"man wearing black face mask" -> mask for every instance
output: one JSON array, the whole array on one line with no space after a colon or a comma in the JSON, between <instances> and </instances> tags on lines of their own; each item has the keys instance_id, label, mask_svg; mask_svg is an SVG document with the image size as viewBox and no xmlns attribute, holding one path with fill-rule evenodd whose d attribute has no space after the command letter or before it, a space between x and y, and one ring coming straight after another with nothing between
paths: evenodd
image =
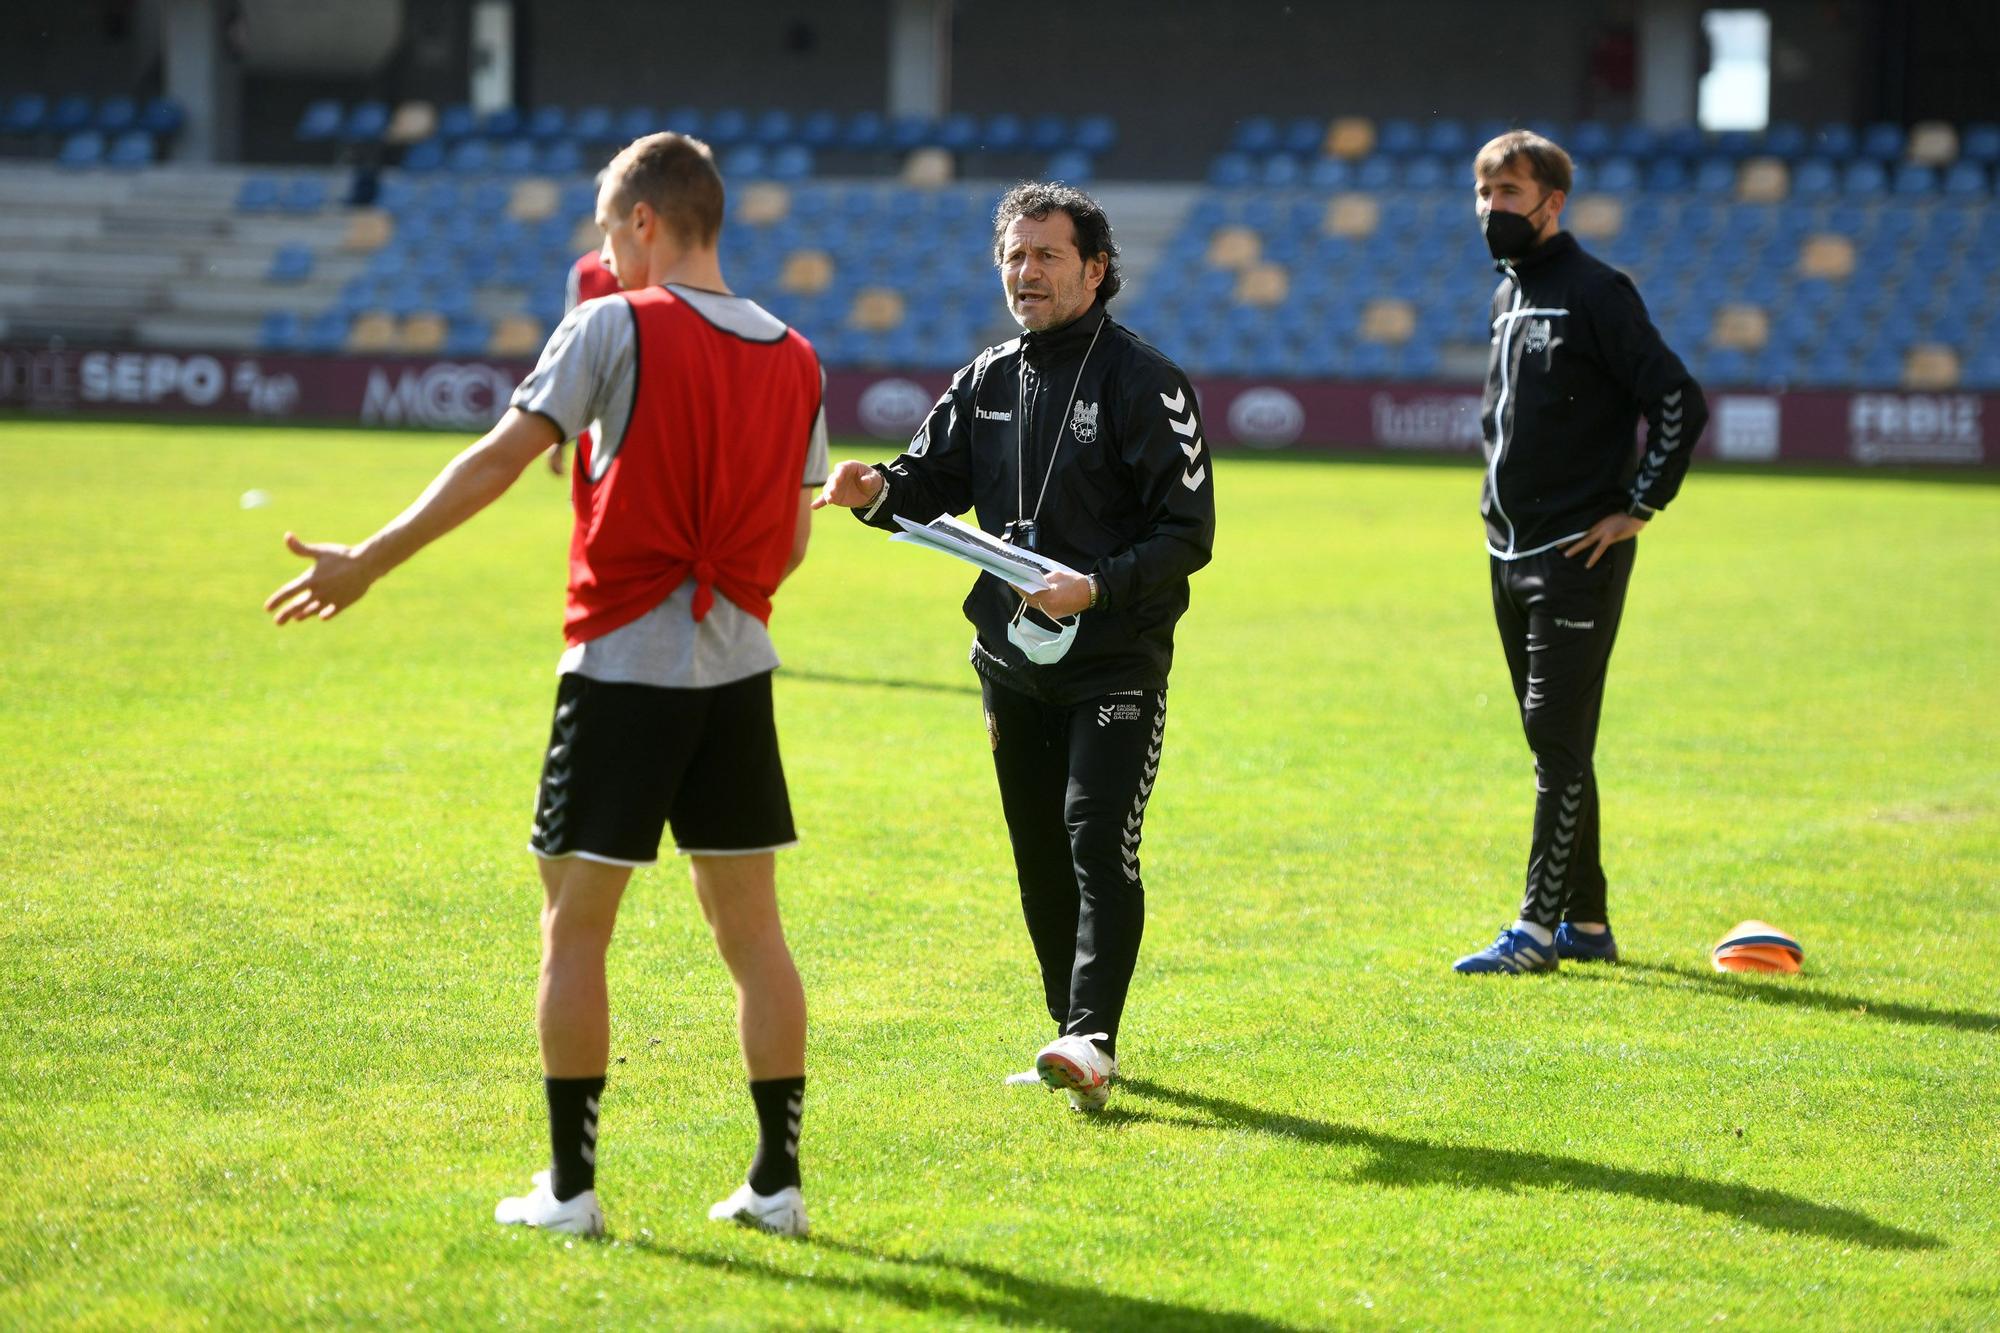
<instances>
[{"instance_id":1,"label":"man wearing black face mask","mask_svg":"<svg viewBox=\"0 0 2000 1333\"><path fill-rule=\"evenodd\" d=\"M1615 962L1618 950L1608 924L1593 755L1604 683L1640 531L1675 497L1708 414L1700 387L1655 330L1629 278L1584 252L1558 225L1572 180L1572 161L1558 145L1529 131L1511 131L1486 144L1475 159L1479 220L1502 277L1491 302L1492 342L1482 416L1487 468L1483 497L1494 609L1526 735L1536 760L1537 796L1525 890L1517 918L1490 946L1453 964L1460 973L1554 971L1560 958ZM1641 414L1649 425L1643 452L1634 445Z\"/></svg>"}]
</instances>

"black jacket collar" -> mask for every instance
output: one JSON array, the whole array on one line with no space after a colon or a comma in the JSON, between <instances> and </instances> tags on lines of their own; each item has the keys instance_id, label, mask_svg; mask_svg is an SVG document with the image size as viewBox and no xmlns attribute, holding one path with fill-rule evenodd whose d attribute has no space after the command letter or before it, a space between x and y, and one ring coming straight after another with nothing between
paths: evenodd
<instances>
[{"instance_id":1,"label":"black jacket collar","mask_svg":"<svg viewBox=\"0 0 2000 1333\"><path fill-rule=\"evenodd\" d=\"M1024 333L1021 340L1022 357L1036 369L1081 355L1107 316L1105 305L1100 299L1070 323L1052 329Z\"/></svg>"},{"instance_id":2,"label":"black jacket collar","mask_svg":"<svg viewBox=\"0 0 2000 1333\"><path fill-rule=\"evenodd\" d=\"M1578 243L1571 234L1565 231L1559 231L1520 259L1508 263L1503 261L1495 265L1500 272L1512 270L1531 270L1567 257L1579 251Z\"/></svg>"}]
</instances>

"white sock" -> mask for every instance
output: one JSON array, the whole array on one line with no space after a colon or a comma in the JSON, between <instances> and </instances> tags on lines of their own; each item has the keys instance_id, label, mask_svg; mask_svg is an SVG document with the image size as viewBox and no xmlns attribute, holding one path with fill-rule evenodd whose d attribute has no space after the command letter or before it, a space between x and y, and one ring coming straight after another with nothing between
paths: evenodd
<instances>
[{"instance_id":1,"label":"white sock","mask_svg":"<svg viewBox=\"0 0 2000 1333\"><path fill-rule=\"evenodd\" d=\"M1517 920L1511 929L1527 935L1545 948L1553 944L1553 933L1550 928L1524 920Z\"/></svg>"}]
</instances>

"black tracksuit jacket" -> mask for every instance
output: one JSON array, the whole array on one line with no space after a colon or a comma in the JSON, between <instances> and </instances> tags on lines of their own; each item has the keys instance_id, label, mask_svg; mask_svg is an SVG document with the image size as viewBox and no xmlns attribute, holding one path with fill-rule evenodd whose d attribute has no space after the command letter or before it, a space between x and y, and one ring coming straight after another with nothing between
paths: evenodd
<instances>
[{"instance_id":1,"label":"black tracksuit jacket","mask_svg":"<svg viewBox=\"0 0 2000 1333\"><path fill-rule=\"evenodd\" d=\"M958 372L905 453L881 468L889 488L875 509L854 511L873 526L897 532L894 515L920 522L973 509L980 529L997 536L1015 518L1034 517L1040 553L1100 580L1101 605L1082 613L1076 639L1060 662L1031 664L1006 636L1021 597L997 577L981 573L963 607L977 631L971 661L997 684L1061 706L1115 691L1166 688L1172 658L1174 625L1189 605L1189 577L1211 558L1214 524L1212 466L1191 384L1173 361L1108 317L1101 302L1069 325L991 346Z\"/></svg>"},{"instance_id":2,"label":"black tracksuit jacket","mask_svg":"<svg viewBox=\"0 0 2000 1333\"><path fill-rule=\"evenodd\" d=\"M1492 338L1481 420L1488 466L1482 501L1490 552L1505 559L1530 554L1582 533L1604 516L1622 511L1648 518L1676 495L1708 415L1702 391L1678 357L1665 345L1628 277L1586 253L1568 233L1558 232L1523 259L1499 266L1503 276L1491 300ZM1643 455L1635 443L1641 413L1650 426Z\"/></svg>"}]
</instances>

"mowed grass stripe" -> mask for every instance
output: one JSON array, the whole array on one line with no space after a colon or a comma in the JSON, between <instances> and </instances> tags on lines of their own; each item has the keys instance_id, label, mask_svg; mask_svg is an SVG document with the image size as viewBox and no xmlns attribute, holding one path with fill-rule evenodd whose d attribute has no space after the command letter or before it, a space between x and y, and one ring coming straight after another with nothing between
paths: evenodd
<instances>
[{"instance_id":1,"label":"mowed grass stripe","mask_svg":"<svg viewBox=\"0 0 2000 1333\"><path fill-rule=\"evenodd\" d=\"M819 1240L786 1246L705 1223L752 1147L723 974L677 864L641 874L612 954L614 1053L601 1160L614 1243L573 1247L492 1227L489 1211L545 1154L531 1020L538 894L523 843L552 692L567 520L565 484L531 472L500 504L393 576L338 622L272 631L256 604L296 568L278 536L356 540L406 503L463 441L442 436L23 422L1 427L0 579L0 1030L6 1031L0 1321L24 1325L648 1323L710 1328L1076 1325L1260 1329L1359 1325L1764 1322L1977 1327L2000 1302L2000 1077L2000 726L1991 700L2000 648L2000 491L1972 484L1702 472L1643 539L1599 744L1607 866L1626 965L1480 985L1445 970L1509 915L1524 861L1533 778L1488 610L1473 470L1223 457L1218 551L1180 633L1163 771L1147 822L1148 933L1122 1051L1130 1081L1097 1121L998 1083L1045 1035L965 646L959 569L823 514L807 564L778 597L778 707L804 847L781 858L781 889L813 1012L804 1164ZM1801 978L1718 978L1705 950L1743 916L1775 919L1806 943Z\"/></svg>"}]
</instances>

